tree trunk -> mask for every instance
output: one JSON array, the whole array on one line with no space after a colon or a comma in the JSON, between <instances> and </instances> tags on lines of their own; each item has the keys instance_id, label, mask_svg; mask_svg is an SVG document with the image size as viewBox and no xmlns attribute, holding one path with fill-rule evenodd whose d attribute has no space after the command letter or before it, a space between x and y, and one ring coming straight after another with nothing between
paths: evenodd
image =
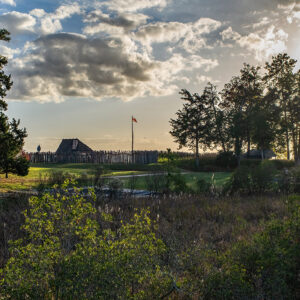
<instances>
[{"instance_id":1,"label":"tree trunk","mask_svg":"<svg viewBox=\"0 0 300 300\"><path fill-rule=\"evenodd\" d=\"M264 160L264 151L265 150L261 149L261 159Z\"/></svg>"},{"instance_id":2,"label":"tree trunk","mask_svg":"<svg viewBox=\"0 0 300 300\"><path fill-rule=\"evenodd\" d=\"M241 154L241 149L240 140L238 136L235 141L235 153L237 157L238 165L239 166L240 166Z\"/></svg>"},{"instance_id":3,"label":"tree trunk","mask_svg":"<svg viewBox=\"0 0 300 300\"><path fill-rule=\"evenodd\" d=\"M219 140L220 139L222 144L223 152L226 152L226 148L225 146L224 139L221 133L220 127L217 121L217 112L216 110L214 101L213 100L213 104L212 104L214 112L215 122L216 123L219 136Z\"/></svg>"},{"instance_id":4,"label":"tree trunk","mask_svg":"<svg viewBox=\"0 0 300 300\"><path fill-rule=\"evenodd\" d=\"M300 165L300 129L299 127L298 134L298 148L297 155L298 153L297 160L295 157L296 164L299 165ZM297 127L298 129L298 126Z\"/></svg>"},{"instance_id":5,"label":"tree trunk","mask_svg":"<svg viewBox=\"0 0 300 300\"><path fill-rule=\"evenodd\" d=\"M8 178L8 172L5 173L5 178Z\"/></svg>"},{"instance_id":6,"label":"tree trunk","mask_svg":"<svg viewBox=\"0 0 300 300\"><path fill-rule=\"evenodd\" d=\"M286 107L284 112L285 120L285 124L286 128L285 130L286 138L287 154L287 160L290 160L290 155L289 140L289 136L288 127L287 116Z\"/></svg>"},{"instance_id":7,"label":"tree trunk","mask_svg":"<svg viewBox=\"0 0 300 300\"><path fill-rule=\"evenodd\" d=\"M196 166L198 170L199 167L199 142L197 137L196 140L196 150L195 148L196 152Z\"/></svg>"},{"instance_id":8,"label":"tree trunk","mask_svg":"<svg viewBox=\"0 0 300 300\"><path fill-rule=\"evenodd\" d=\"M247 158L249 158L250 154L251 141L250 140L250 135L248 132L247 139Z\"/></svg>"},{"instance_id":9,"label":"tree trunk","mask_svg":"<svg viewBox=\"0 0 300 300\"><path fill-rule=\"evenodd\" d=\"M287 160L290 160L290 154L289 141L289 137L288 130L286 130L286 137L287 151Z\"/></svg>"},{"instance_id":10,"label":"tree trunk","mask_svg":"<svg viewBox=\"0 0 300 300\"><path fill-rule=\"evenodd\" d=\"M293 146L294 160L297 161L298 159L298 153L299 155L298 150L297 139L298 137L297 130L293 129L292 132L292 138Z\"/></svg>"}]
</instances>

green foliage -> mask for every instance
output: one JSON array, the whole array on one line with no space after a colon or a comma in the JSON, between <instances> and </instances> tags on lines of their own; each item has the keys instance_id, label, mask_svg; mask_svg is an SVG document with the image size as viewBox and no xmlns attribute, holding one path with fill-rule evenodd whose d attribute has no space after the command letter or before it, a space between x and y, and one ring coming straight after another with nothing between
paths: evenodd
<instances>
[{"instance_id":1,"label":"green foliage","mask_svg":"<svg viewBox=\"0 0 300 300\"><path fill-rule=\"evenodd\" d=\"M225 185L224 189L224 193L227 194L227 193L232 194L239 192L244 193L250 193L251 189L251 169L245 166L240 166L235 170L227 184Z\"/></svg>"},{"instance_id":2,"label":"green foliage","mask_svg":"<svg viewBox=\"0 0 300 300\"><path fill-rule=\"evenodd\" d=\"M120 195L120 193L123 187L123 182L118 178L113 178L108 181L108 186L111 198L115 198Z\"/></svg>"},{"instance_id":3,"label":"green foliage","mask_svg":"<svg viewBox=\"0 0 300 300\"><path fill-rule=\"evenodd\" d=\"M216 158L216 165L217 165L224 168L229 169L233 169L237 167L238 162L236 157L232 151L227 151L229 152L220 152Z\"/></svg>"},{"instance_id":4,"label":"green foliage","mask_svg":"<svg viewBox=\"0 0 300 300\"><path fill-rule=\"evenodd\" d=\"M242 151L250 151L253 146L261 151L275 147L277 152L282 152L285 147L288 161L292 152L296 161L300 161L300 131L300 71L293 72L297 62L285 53L272 57L272 61L265 64L265 74L261 75L260 66L252 66L245 63L238 76L234 76L224 87L219 96L214 86L208 82L201 95L193 94L183 88L180 93L185 101L182 109L177 112L177 118L169 120L172 128L170 132L180 147L188 147L196 151L196 162L198 167L198 148L221 148L223 152L233 151L239 163L242 156ZM291 152L290 145L294 148Z\"/></svg>"},{"instance_id":5,"label":"green foliage","mask_svg":"<svg viewBox=\"0 0 300 300\"><path fill-rule=\"evenodd\" d=\"M9 121L7 116L3 112L7 110L7 104L3 99L12 85L11 76L4 73L3 68L7 63L6 57L0 55L0 174L3 173L8 177L8 173L14 173L21 176L24 176L28 174L29 164L24 157L20 157L22 148L24 144L24 140L27 135L26 130L19 128L20 122L19 120L15 120ZM4 29L0 29L0 40L8 41L10 40L8 31Z\"/></svg>"},{"instance_id":6,"label":"green foliage","mask_svg":"<svg viewBox=\"0 0 300 300\"><path fill-rule=\"evenodd\" d=\"M188 190L188 188L186 182L185 177L179 173L173 173L169 175L170 184L172 191L173 191L178 194L187 192Z\"/></svg>"},{"instance_id":7,"label":"green foliage","mask_svg":"<svg viewBox=\"0 0 300 300\"><path fill-rule=\"evenodd\" d=\"M10 251L11 256L1 274L0 286L4 299L136 299L156 299L170 289L171 280L166 271L161 265L161 256L166 249L162 241L155 236L152 223L147 210L135 213L133 219L128 223L124 223L116 230L110 229L111 216L103 212L100 223L96 221L95 196L91 189L88 196L83 197L80 190L76 189L71 193L67 190L71 182L66 182L61 189L55 190L52 194L47 193L40 197L32 197L29 201L29 208L24 212L25 222L21 229L27 233L24 237L11 243Z\"/></svg>"},{"instance_id":8,"label":"green foliage","mask_svg":"<svg viewBox=\"0 0 300 300\"><path fill-rule=\"evenodd\" d=\"M211 184L204 179L202 178L200 178L196 181L197 193L201 194L208 195L210 194L211 186Z\"/></svg>"},{"instance_id":9,"label":"green foliage","mask_svg":"<svg viewBox=\"0 0 300 300\"><path fill-rule=\"evenodd\" d=\"M224 192L232 194L235 193L244 193L248 194L253 193L261 193L269 191L273 191L277 188L275 182L276 169L272 161L265 160L258 165L254 167L250 167L242 165L235 170L231 178L224 188Z\"/></svg>"},{"instance_id":10,"label":"green foliage","mask_svg":"<svg viewBox=\"0 0 300 300\"><path fill-rule=\"evenodd\" d=\"M275 159L277 160L272 160L272 162L277 170L280 170L287 169L291 168L295 166L295 162L291 160L283 160Z\"/></svg>"},{"instance_id":11,"label":"green foliage","mask_svg":"<svg viewBox=\"0 0 300 300\"><path fill-rule=\"evenodd\" d=\"M266 192L272 190L274 190L274 178L276 173L276 169L272 161L264 160L260 165L255 168L251 168L251 177L252 191L257 192L261 192L259 193Z\"/></svg>"}]
</instances>

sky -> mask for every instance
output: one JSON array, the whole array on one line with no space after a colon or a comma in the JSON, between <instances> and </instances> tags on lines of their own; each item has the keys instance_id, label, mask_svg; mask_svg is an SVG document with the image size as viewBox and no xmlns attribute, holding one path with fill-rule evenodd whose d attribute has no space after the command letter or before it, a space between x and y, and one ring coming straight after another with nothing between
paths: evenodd
<instances>
[{"instance_id":1,"label":"sky","mask_svg":"<svg viewBox=\"0 0 300 300\"><path fill-rule=\"evenodd\" d=\"M9 118L20 118L22 127L26 127L28 134L24 149L34 152L40 143L42 151L55 151L62 138L78 138L95 150L129 150L131 146L131 115L139 122L134 124L136 150L153 150L178 149L170 134L169 118L175 118L176 111L182 107L179 91L184 88L200 94L207 82L212 82L221 91L225 83L238 74L244 62L263 66L274 55L285 52L298 61L296 68L300 68L300 1L290 0L110 0L104 1L83 0L75 1L39 0L0 0L0 28L5 28L12 34L10 43L0 42L0 54L8 57L9 62L4 72L11 74L14 84L7 97Z\"/></svg>"}]
</instances>

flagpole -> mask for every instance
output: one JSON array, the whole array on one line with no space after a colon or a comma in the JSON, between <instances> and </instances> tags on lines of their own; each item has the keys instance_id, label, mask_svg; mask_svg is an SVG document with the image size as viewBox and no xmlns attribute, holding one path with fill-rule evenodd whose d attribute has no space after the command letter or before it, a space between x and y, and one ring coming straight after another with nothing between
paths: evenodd
<instances>
[{"instance_id":1,"label":"flagpole","mask_svg":"<svg viewBox=\"0 0 300 300\"><path fill-rule=\"evenodd\" d=\"M132 125L131 123L132 127L131 125L132 129L132 163L134 163L134 151L133 153L134 149L133 151L134 147L134 138L133 123L133 117L132 115L131 121Z\"/></svg>"}]
</instances>

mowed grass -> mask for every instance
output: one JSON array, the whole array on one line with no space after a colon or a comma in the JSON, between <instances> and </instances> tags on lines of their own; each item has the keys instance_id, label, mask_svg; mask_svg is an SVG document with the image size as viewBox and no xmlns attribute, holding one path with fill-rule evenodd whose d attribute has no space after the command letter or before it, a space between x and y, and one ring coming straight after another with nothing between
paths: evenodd
<instances>
[{"instance_id":1,"label":"mowed grass","mask_svg":"<svg viewBox=\"0 0 300 300\"><path fill-rule=\"evenodd\" d=\"M78 177L86 174L88 178L92 178L99 167L104 168L104 176L110 177L113 176L119 176L122 181L125 188L130 188L131 184L130 181L130 177L126 177L122 178L121 176L149 174L153 172L163 172L161 165L156 166L154 165L124 165L120 166L116 165L106 165L84 164L35 164L30 167L29 173L27 176L23 177L10 174L7 180L3 174L0 175L0 192L3 192L17 190L26 190L35 189L40 182L40 178L46 177L49 172L61 172L68 173L73 176ZM222 186L229 179L231 172L219 172L215 173L209 172L188 172L181 175L184 177L188 187L196 191L196 183L200 178L210 183L213 175L216 186ZM150 178L144 177L136 177L134 185L135 189L147 189L147 181ZM158 177L162 175L154 175Z\"/></svg>"},{"instance_id":2,"label":"mowed grass","mask_svg":"<svg viewBox=\"0 0 300 300\"><path fill-rule=\"evenodd\" d=\"M6 179L4 174L0 174L0 192L3 192L17 190L29 190L37 187L40 181L40 177L44 177L50 172L56 172L60 171L65 173L69 173L70 175L78 177L86 173L88 177L92 177L96 171L99 165L91 164L36 164L30 167L28 175L23 177L9 174L9 178ZM144 171L133 171L135 170L127 171L117 171L105 169L105 176L117 176L124 175L141 174L146 172Z\"/></svg>"},{"instance_id":3,"label":"mowed grass","mask_svg":"<svg viewBox=\"0 0 300 300\"><path fill-rule=\"evenodd\" d=\"M219 172L215 173L211 172L192 172L188 173L182 173L181 176L183 176L188 188L189 188L194 191L197 191L197 182L200 180L204 180L209 183L212 182L218 187L220 187L224 185L229 179L232 173L228 172ZM138 177L137 176L133 185L130 178L126 177L127 178L120 178L123 183L124 188L130 188L132 184L135 189L139 189L146 190L148 186L146 181L151 179L148 177L152 175L148 176ZM164 176L162 175L153 175L154 176Z\"/></svg>"}]
</instances>

